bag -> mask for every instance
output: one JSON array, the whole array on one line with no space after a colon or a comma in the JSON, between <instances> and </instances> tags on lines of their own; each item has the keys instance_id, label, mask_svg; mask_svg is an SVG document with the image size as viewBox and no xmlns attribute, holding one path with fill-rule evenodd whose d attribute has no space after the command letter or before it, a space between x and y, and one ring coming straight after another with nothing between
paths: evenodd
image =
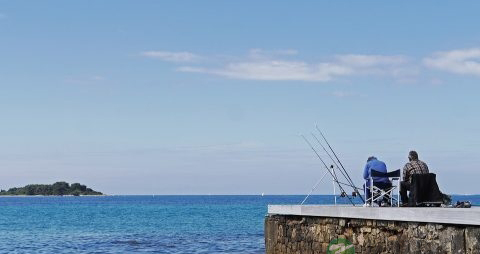
<instances>
[{"instance_id":1,"label":"bag","mask_svg":"<svg viewBox=\"0 0 480 254\"><path fill-rule=\"evenodd\" d=\"M457 201L456 206L455 204L455 208L471 208L471 202L469 201Z\"/></svg>"}]
</instances>

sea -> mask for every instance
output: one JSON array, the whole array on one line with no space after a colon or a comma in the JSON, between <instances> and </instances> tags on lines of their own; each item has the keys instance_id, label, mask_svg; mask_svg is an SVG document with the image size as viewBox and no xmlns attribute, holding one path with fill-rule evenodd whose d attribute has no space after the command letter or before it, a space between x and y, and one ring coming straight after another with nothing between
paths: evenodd
<instances>
[{"instance_id":1,"label":"sea","mask_svg":"<svg viewBox=\"0 0 480 254\"><path fill-rule=\"evenodd\" d=\"M107 196L59 197L55 196L41 197L0 197L0 253L243 253L265 253L264 238L264 221L268 204L300 204L306 196L299 195L259 196L251 195L238 196L232 195L221 196L217 195L169 196L147 195L138 196L129 195L125 196ZM334 204L334 195L315 195L309 197L304 204ZM455 194L452 201L469 200L475 205L480 205L480 195L459 196ZM336 202L347 204L348 200L338 197ZM360 203L358 196L355 202Z\"/></svg>"}]
</instances>

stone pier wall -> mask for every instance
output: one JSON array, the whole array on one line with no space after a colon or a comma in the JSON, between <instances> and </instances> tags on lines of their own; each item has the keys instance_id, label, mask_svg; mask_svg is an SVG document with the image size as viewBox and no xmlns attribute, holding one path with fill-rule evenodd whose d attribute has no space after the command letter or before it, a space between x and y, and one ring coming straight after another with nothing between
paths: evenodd
<instances>
[{"instance_id":1,"label":"stone pier wall","mask_svg":"<svg viewBox=\"0 0 480 254\"><path fill-rule=\"evenodd\" d=\"M401 254L414 253L430 254L445 253L465 253L469 254L480 253L480 227L448 224L426 223L357 219L333 218L310 216L286 215L268 215L265 220L265 241L267 254L285 254L290 253L301 254L326 253L329 244L333 239L343 238L348 240L354 245L355 253L397 253Z\"/></svg>"}]
</instances>

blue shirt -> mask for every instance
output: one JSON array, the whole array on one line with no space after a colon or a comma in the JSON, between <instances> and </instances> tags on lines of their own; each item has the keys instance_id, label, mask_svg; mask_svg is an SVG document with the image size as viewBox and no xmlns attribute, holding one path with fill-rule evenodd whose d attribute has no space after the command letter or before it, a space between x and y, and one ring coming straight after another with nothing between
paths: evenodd
<instances>
[{"instance_id":1,"label":"blue shirt","mask_svg":"<svg viewBox=\"0 0 480 254\"><path fill-rule=\"evenodd\" d=\"M368 161L365 167L363 174L363 178L369 182L370 174L372 169L377 171L380 172L387 173L387 168L385 163L377 159L373 159L369 161ZM376 182L381 182L388 183L389 181L388 177L373 177L373 181Z\"/></svg>"}]
</instances>

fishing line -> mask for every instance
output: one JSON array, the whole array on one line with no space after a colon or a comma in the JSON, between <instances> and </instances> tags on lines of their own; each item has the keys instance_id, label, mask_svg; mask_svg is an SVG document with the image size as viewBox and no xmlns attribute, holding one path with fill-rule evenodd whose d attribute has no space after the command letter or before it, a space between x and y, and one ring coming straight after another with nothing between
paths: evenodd
<instances>
[{"instance_id":1,"label":"fishing line","mask_svg":"<svg viewBox=\"0 0 480 254\"><path fill-rule=\"evenodd\" d=\"M348 182L355 188L357 187L354 187L354 183L349 181L349 179L345 174L343 171L334 160L325 148L321 143L319 139L312 133L311 134L318 143L323 149L330 158L334 163L337 168L342 174L347 181ZM332 166L333 168L333 165Z\"/></svg>"},{"instance_id":2,"label":"fishing line","mask_svg":"<svg viewBox=\"0 0 480 254\"><path fill-rule=\"evenodd\" d=\"M301 203L302 206L304 203L311 194L317 187L320 182L322 181L325 176L326 176L327 172L326 171L323 175L317 182L305 198Z\"/></svg>"},{"instance_id":3,"label":"fishing line","mask_svg":"<svg viewBox=\"0 0 480 254\"><path fill-rule=\"evenodd\" d=\"M330 171L328 167L324 161L320 156L316 150L311 144L305 137L305 136L301 134L300 136L301 136L314 152L323 164L332 177L339 187L343 194L344 192L345 194L345 195L349 200L352 205L355 206L354 202L352 201L350 197L345 191L342 186L338 183L338 180Z\"/></svg>"},{"instance_id":4,"label":"fishing line","mask_svg":"<svg viewBox=\"0 0 480 254\"><path fill-rule=\"evenodd\" d=\"M318 125L315 125L315 127L319 133L320 133L322 137L337 160L341 167L344 171L346 173L346 177L348 177L348 181L352 183L352 185L354 185L353 182L345 168L339 159L337 155L329 143L326 138L318 127ZM355 191L362 200L364 203L364 200L362 196L358 190L358 188L354 188Z\"/></svg>"}]
</instances>

